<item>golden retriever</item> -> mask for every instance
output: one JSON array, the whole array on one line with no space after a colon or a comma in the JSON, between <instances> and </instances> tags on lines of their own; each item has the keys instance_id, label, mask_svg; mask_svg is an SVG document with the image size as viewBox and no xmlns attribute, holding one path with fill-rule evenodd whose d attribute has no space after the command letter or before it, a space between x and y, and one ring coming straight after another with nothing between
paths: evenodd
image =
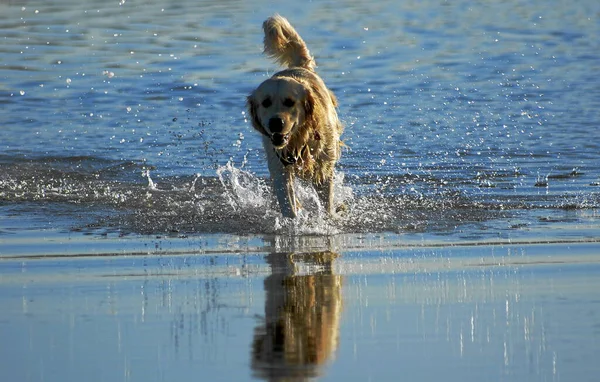
<instances>
[{"instance_id":1,"label":"golden retriever","mask_svg":"<svg viewBox=\"0 0 600 382\"><path fill-rule=\"evenodd\" d=\"M282 215L293 219L301 207L295 196L294 179L297 176L314 184L327 212L332 216L334 211L333 202L334 198L333 187L334 167L340 156L341 143L340 138L343 128L336 111L337 99L315 72L315 62L303 40L286 19L279 15L274 15L263 23L264 35L264 52L281 64L287 67L262 83L248 96L247 103L253 127L263 135L263 145L266 155L270 174Z\"/></svg>"}]
</instances>

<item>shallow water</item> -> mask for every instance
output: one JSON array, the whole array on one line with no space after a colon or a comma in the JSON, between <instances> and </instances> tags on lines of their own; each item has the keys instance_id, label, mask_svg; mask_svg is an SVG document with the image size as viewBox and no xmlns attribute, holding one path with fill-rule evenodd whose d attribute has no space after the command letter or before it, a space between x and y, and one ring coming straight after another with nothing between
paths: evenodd
<instances>
[{"instance_id":1,"label":"shallow water","mask_svg":"<svg viewBox=\"0 0 600 382\"><path fill-rule=\"evenodd\" d=\"M600 117L600 4L596 1L505 2L381 1L374 4L356 1L282 3L231 1L85 1L1 1L0 12L0 301L11 308L0 314L0 332L20 345L15 351L0 345L2 380L69 380L80 379L169 380L199 375L227 379L307 377L389 380L405 374L417 378L520 380L585 380L599 372L588 356L597 352L597 255L600 251L600 140L596 139ZM290 18L317 59L319 73L338 96L346 146L336 178L336 200L347 208L339 219L328 219L309 185L297 184L305 211L294 221L281 218L270 189L260 139L246 119L245 96L278 68L262 55L262 21L275 11ZM308 297L319 301L326 336L315 327L288 328L320 341L319 351L282 376L281 353L253 355L251 348L265 349L273 300ZM301 270L279 270L290 253L300 254ZM103 369L97 358L109 357L114 371ZM100 343L96 349L87 349L87 336ZM281 293L269 285L282 282L289 286ZM370 367L380 360L393 367Z\"/></svg>"},{"instance_id":2,"label":"shallow water","mask_svg":"<svg viewBox=\"0 0 600 382\"><path fill-rule=\"evenodd\" d=\"M347 205L349 214L338 222L324 222L309 189L304 197L309 217L300 225L281 221L268 186L259 138L245 118L244 96L277 68L261 54L261 21L274 10L268 2L148 2L141 6L127 2L21 2L2 4L1 89L0 215L25 217L44 215L51 228L118 231L123 234L205 233L258 234L420 233L450 236L460 242L464 235L482 240L537 235L556 222L565 236L594 237L598 226L600 146L596 138L600 113L598 14L600 7L596 2L552 3L544 9L524 2L488 4L420 2L366 4L354 1L283 6L277 11L288 15L308 42L319 63L319 72L340 98L340 115L347 127L343 138L349 147L341 159L338 201ZM0 227L2 233L11 232L11 225Z\"/></svg>"},{"instance_id":3,"label":"shallow water","mask_svg":"<svg viewBox=\"0 0 600 382\"><path fill-rule=\"evenodd\" d=\"M177 379L225 380L398 380L401 376L408 380L595 381L599 370L596 360L598 347L600 304L597 291L600 286L600 262L597 244L462 247L302 253L185 254L27 259L4 260L0 287L3 310L0 329L4 344L0 348L0 376L7 381L71 381L80 380L171 381Z\"/></svg>"}]
</instances>

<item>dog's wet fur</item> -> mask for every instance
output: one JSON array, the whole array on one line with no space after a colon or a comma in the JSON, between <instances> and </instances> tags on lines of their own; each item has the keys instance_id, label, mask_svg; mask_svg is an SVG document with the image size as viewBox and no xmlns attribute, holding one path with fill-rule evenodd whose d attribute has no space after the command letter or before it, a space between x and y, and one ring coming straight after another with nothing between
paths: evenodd
<instances>
[{"instance_id":1,"label":"dog's wet fur","mask_svg":"<svg viewBox=\"0 0 600 382\"><path fill-rule=\"evenodd\" d=\"M317 190L325 208L331 216L334 212L334 201L333 187L334 167L340 156L342 127L337 114L337 99L315 72L315 62L303 40L287 20L283 16L275 15L263 23L264 35L264 52L281 64L287 67L262 83L248 96L247 103L253 127L263 135L263 145L267 157L268 167L280 208L283 216L293 218L301 207L295 196L294 187L294 177L297 176L313 183Z\"/></svg>"}]
</instances>

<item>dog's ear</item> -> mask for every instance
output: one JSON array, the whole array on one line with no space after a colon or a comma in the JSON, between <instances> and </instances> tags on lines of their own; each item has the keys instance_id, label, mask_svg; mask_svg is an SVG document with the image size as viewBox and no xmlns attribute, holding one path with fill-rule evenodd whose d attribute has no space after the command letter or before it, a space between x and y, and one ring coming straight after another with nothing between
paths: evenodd
<instances>
[{"instance_id":1,"label":"dog's ear","mask_svg":"<svg viewBox=\"0 0 600 382\"><path fill-rule=\"evenodd\" d=\"M263 135L267 135L266 131L265 130L262 126L260 122L258 117L257 112L258 105L255 99L254 94L250 94L247 98L247 100L246 104L250 115L252 126Z\"/></svg>"}]
</instances>

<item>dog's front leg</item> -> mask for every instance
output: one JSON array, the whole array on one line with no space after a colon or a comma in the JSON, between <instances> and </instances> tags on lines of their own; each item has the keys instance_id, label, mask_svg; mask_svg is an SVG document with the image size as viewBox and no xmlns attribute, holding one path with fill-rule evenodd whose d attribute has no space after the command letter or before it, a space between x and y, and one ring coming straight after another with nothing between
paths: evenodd
<instances>
[{"instance_id":1,"label":"dog's front leg","mask_svg":"<svg viewBox=\"0 0 600 382\"><path fill-rule=\"evenodd\" d=\"M296 198L294 187L294 171L293 166L285 166L284 172L285 192L283 198L284 199L282 202L282 198L278 196L278 201L280 205L281 210L284 217L295 218L297 214L297 210L299 209L299 204Z\"/></svg>"},{"instance_id":2,"label":"dog's front leg","mask_svg":"<svg viewBox=\"0 0 600 382\"><path fill-rule=\"evenodd\" d=\"M330 179L326 179L322 184L317 187L317 191L325 209L327 213L332 217L334 213L334 185L333 174Z\"/></svg>"},{"instance_id":3,"label":"dog's front leg","mask_svg":"<svg viewBox=\"0 0 600 382\"><path fill-rule=\"evenodd\" d=\"M294 169L292 165L284 166L272 147L270 140L265 138L263 142L264 147L267 157L269 171L273 186L282 215L289 218L295 218L297 214L298 204L294 189Z\"/></svg>"}]
</instances>

